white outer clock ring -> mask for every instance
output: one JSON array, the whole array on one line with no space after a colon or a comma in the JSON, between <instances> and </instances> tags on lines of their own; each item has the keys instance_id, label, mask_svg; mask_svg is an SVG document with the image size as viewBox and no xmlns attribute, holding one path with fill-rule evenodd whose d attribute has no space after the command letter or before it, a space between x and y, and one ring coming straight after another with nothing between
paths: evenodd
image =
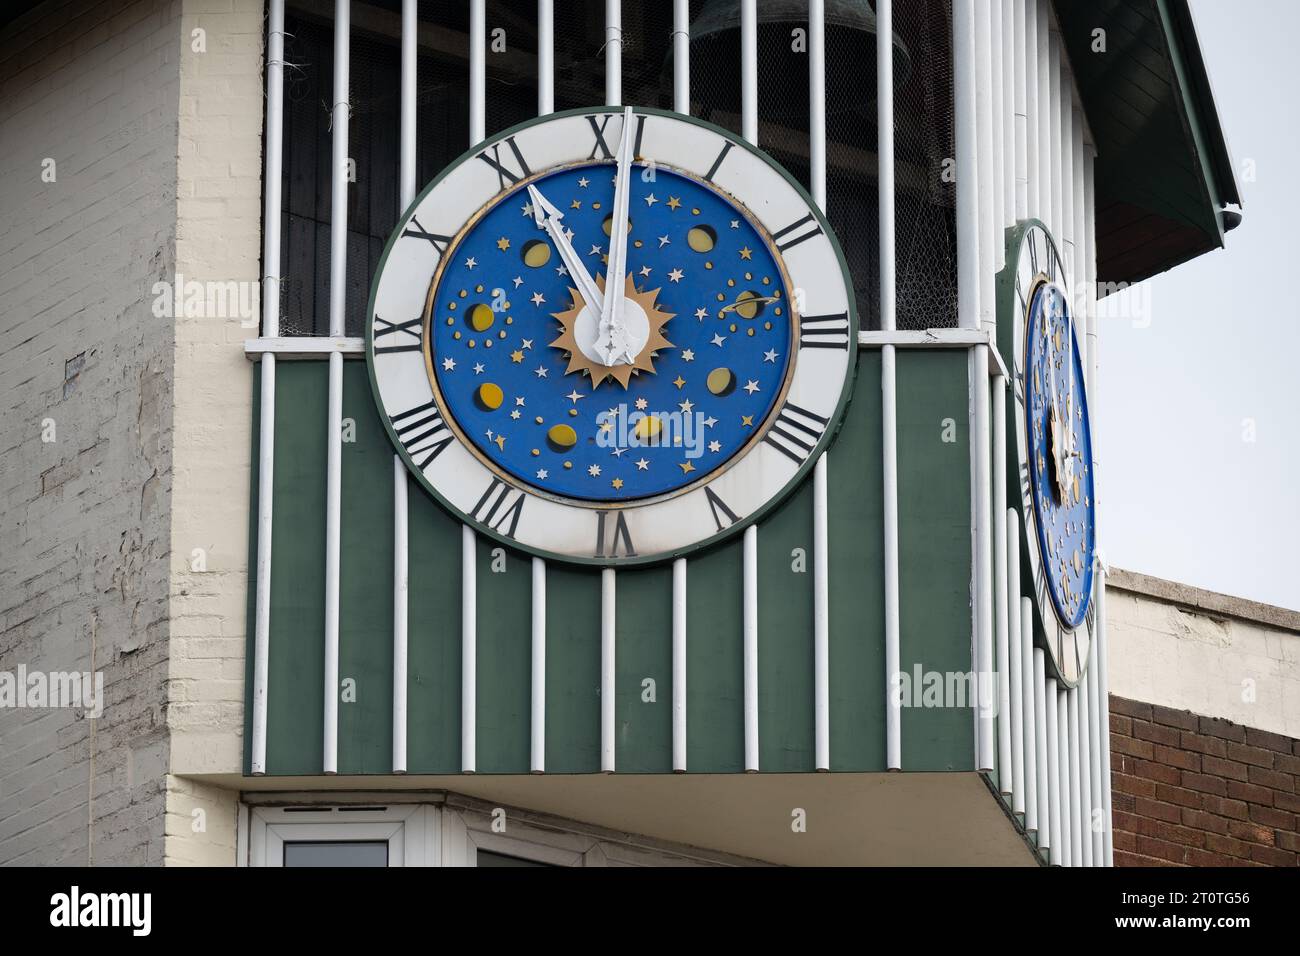
<instances>
[{"instance_id":1,"label":"white outer clock ring","mask_svg":"<svg viewBox=\"0 0 1300 956\"><path fill-rule=\"evenodd\" d=\"M830 227L804 189L769 158L731 133L697 119L650 108L636 109L642 155L717 187L777 240L790 290L803 290L804 316L825 322L791 362L785 403L776 405L760 429L760 438L707 481L667 500L612 502L598 508L543 496L488 469L442 422L424 366L421 332L411 332L411 319L423 319L425 298L448 241L477 210L533 172L596 159L598 123L606 123L604 136L612 145L621 129L622 110L604 107L553 114L519 125L468 151L425 188L400 219L379 263L367 311L366 354L374 398L396 450L424 488L463 521L508 545L552 560L601 566L642 564L666 560L731 536L775 507L800 483L837 431L851 390L857 355L857 317L848 269ZM493 161L518 175L515 182L504 181Z\"/></svg>"}]
</instances>

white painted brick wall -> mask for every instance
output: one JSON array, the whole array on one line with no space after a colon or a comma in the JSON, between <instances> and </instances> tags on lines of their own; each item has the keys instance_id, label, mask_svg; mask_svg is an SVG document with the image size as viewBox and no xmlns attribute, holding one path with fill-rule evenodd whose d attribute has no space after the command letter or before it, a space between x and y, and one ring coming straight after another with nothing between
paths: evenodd
<instances>
[{"instance_id":1,"label":"white painted brick wall","mask_svg":"<svg viewBox=\"0 0 1300 956\"><path fill-rule=\"evenodd\" d=\"M77 710L0 709L0 863L139 864L162 862L167 738L169 501L171 492L173 329L151 313L152 284L174 270L176 144L178 132L180 5L174 0L51 0L5 26L0 38L0 669L89 670L104 671L104 715L93 721ZM57 181L42 182L42 159L55 159ZM43 420L53 419L57 441L42 442ZM81 369L65 382L65 364L80 356Z\"/></svg>"}]
</instances>

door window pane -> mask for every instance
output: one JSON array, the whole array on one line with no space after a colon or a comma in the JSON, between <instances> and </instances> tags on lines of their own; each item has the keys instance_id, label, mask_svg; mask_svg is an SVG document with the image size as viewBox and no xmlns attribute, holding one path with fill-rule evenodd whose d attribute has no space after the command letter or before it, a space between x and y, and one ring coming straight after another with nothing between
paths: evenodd
<instances>
[{"instance_id":1,"label":"door window pane","mask_svg":"<svg viewBox=\"0 0 1300 956\"><path fill-rule=\"evenodd\" d=\"M386 867L388 863L388 845L386 841L316 841L312 842L285 842L283 846L283 863L285 867Z\"/></svg>"}]
</instances>

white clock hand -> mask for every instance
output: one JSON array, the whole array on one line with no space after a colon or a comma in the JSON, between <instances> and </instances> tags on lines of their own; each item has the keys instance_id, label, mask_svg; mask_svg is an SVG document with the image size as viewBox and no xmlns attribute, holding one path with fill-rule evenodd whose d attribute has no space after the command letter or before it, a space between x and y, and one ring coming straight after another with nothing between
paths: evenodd
<instances>
[{"instance_id":1,"label":"white clock hand","mask_svg":"<svg viewBox=\"0 0 1300 956\"><path fill-rule=\"evenodd\" d=\"M596 348L603 347L607 365L623 362L631 365L635 360L623 324L623 291L626 275L628 206L629 208L632 150L632 107L626 107L624 113L622 133L617 158L617 168L611 227L611 244L606 275L605 289L607 293L601 316L601 335Z\"/></svg>"},{"instance_id":2,"label":"white clock hand","mask_svg":"<svg viewBox=\"0 0 1300 956\"><path fill-rule=\"evenodd\" d=\"M546 231L556 248L569 274L588 307L594 310L602 310L604 306L604 296L566 235L561 224L563 213L548 201L534 185L530 184L528 188L537 227Z\"/></svg>"}]
</instances>

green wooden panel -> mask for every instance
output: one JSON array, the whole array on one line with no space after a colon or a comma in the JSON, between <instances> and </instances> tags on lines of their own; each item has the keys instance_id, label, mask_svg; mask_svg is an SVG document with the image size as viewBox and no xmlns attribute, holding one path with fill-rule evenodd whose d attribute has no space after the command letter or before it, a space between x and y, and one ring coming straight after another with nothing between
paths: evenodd
<instances>
[{"instance_id":1,"label":"green wooden panel","mask_svg":"<svg viewBox=\"0 0 1300 956\"><path fill-rule=\"evenodd\" d=\"M968 417L968 353L964 350L898 350L897 367L900 630L900 666L907 675L930 672L947 676L968 674L972 670L970 591L970 461ZM902 770L968 770L973 768L973 713L968 699L965 706L904 707L901 718Z\"/></svg>"},{"instance_id":2,"label":"green wooden panel","mask_svg":"<svg viewBox=\"0 0 1300 956\"><path fill-rule=\"evenodd\" d=\"M527 773L530 768L531 658L531 557L505 548L480 535L477 542L476 596L477 600L476 739L476 771L485 773L500 772Z\"/></svg>"},{"instance_id":3,"label":"green wooden panel","mask_svg":"<svg viewBox=\"0 0 1300 956\"><path fill-rule=\"evenodd\" d=\"M687 769L691 772L738 772L744 770L742 600L743 593L742 542L737 538L688 561L687 606Z\"/></svg>"},{"instance_id":4,"label":"green wooden panel","mask_svg":"<svg viewBox=\"0 0 1300 956\"><path fill-rule=\"evenodd\" d=\"M436 503L414 480L408 480L408 671L407 760L409 773L459 773L461 769L461 524Z\"/></svg>"},{"instance_id":5,"label":"green wooden panel","mask_svg":"<svg viewBox=\"0 0 1300 956\"><path fill-rule=\"evenodd\" d=\"M546 754L546 771L569 773L598 772L600 768L601 600L601 572L597 569L566 567L552 561L547 569Z\"/></svg>"},{"instance_id":6,"label":"green wooden panel","mask_svg":"<svg viewBox=\"0 0 1300 956\"><path fill-rule=\"evenodd\" d=\"M772 772L814 771L814 647L813 492L811 474L786 502L761 523L758 533L758 691L759 769Z\"/></svg>"},{"instance_id":7,"label":"green wooden panel","mask_svg":"<svg viewBox=\"0 0 1300 956\"><path fill-rule=\"evenodd\" d=\"M617 692L615 765L618 772L672 772L672 565L665 564L648 568L618 572L616 583L616 650L615 667ZM654 701L643 700L643 682L648 678L654 680Z\"/></svg>"},{"instance_id":8,"label":"green wooden panel","mask_svg":"<svg viewBox=\"0 0 1300 956\"><path fill-rule=\"evenodd\" d=\"M883 584L882 461L880 378L880 351L859 352L857 386L839 433L828 453L827 491L829 523L829 702L831 771L876 771L885 769L885 676Z\"/></svg>"},{"instance_id":9,"label":"green wooden panel","mask_svg":"<svg viewBox=\"0 0 1300 956\"><path fill-rule=\"evenodd\" d=\"M342 442L341 483L339 641L339 682L354 681L355 700L341 694L338 713L338 772L343 773L386 773L392 770L393 525L393 459L391 443L375 409L364 363L345 361L343 380L344 438L350 437L345 423L352 421L351 440Z\"/></svg>"},{"instance_id":10,"label":"green wooden panel","mask_svg":"<svg viewBox=\"0 0 1300 956\"><path fill-rule=\"evenodd\" d=\"M286 362L276 364L274 495L267 703L267 771L276 774L317 774L323 770L325 514L328 366L318 362Z\"/></svg>"}]
</instances>

